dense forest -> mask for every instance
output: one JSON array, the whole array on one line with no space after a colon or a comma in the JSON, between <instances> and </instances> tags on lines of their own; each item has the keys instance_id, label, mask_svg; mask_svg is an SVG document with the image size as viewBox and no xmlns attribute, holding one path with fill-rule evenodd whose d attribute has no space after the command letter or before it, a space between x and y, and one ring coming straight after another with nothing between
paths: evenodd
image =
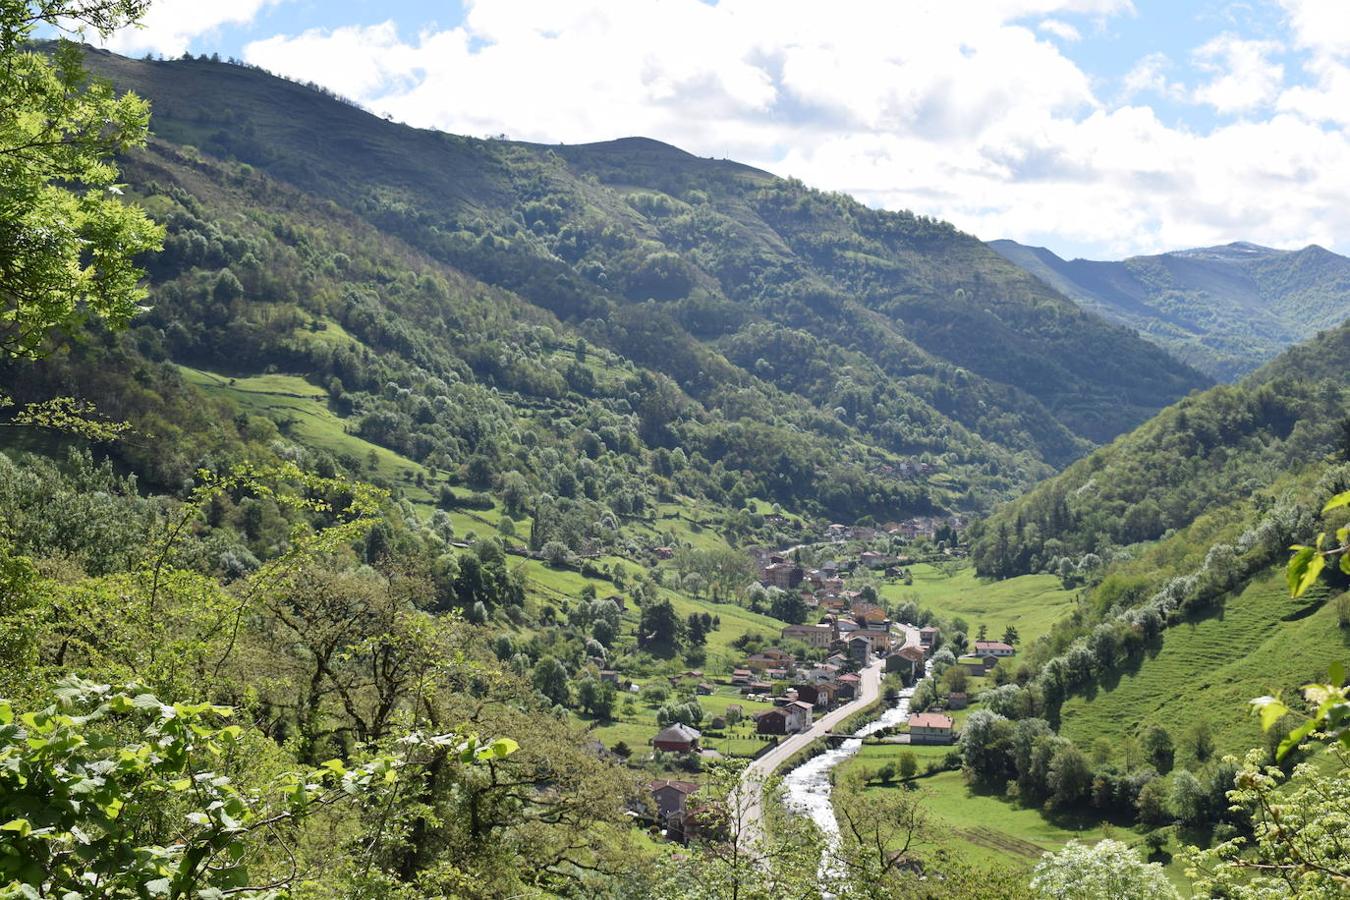
<instances>
[{"instance_id":1,"label":"dense forest","mask_svg":"<svg viewBox=\"0 0 1350 900\"><path fill-rule=\"evenodd\" d=\"M1235 385L1217 387L1178 402L1144 426L1079 461L981 522L972 552L980 572L999 577L1078 566L1085 554L1108 560L1137 543L1155 540L1191 524L1197 517L1275 482L1281 474L1312 464L1331 452L1350 452L1350 401L1344 377L1346 361L1350 356L1350 325L1341 325L1289 351Z\"/></svg>"}]
</instances>

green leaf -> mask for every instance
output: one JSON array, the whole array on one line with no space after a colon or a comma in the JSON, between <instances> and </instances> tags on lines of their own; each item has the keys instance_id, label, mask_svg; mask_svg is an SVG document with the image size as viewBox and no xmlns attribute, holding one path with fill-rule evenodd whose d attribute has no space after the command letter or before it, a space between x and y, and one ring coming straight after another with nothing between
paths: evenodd
<instances>
[{"instance_id":1,"label":"green leaf","mask_svg":"<svg viewBox=\"0 0 1350 900\"><path fill-rule=\"evenodd\" d=\"M519 744L511 738L498 738L491 743L490 746L493 755L498 758L503 758L515 752L519 749Z\"/></svg>"},{"instance_id":2,"label":"green leaf","mask_svg":"<svg viewBox=\"0 0 1350 900\"><path fill-rule=\"evenodd\" d=\"M1310 719L1289 734L1279 745L1276 755L1277 760L1283 759L1288 752L1296 747L1314 730L1316 722Z\"/></svg>"},{"instance_id":3,"label":"green leaf","mask_svg":"<svg viewBox=\"0 0 1350 900\"><path fill-rule=\"evenodd\" d=\"M1333 685L1339 687L1345 683L1345 670L1343 664L1338 660L1332 662L1328 669L1328 681Z\"/></svg>"},{"instance_id":4,"label":"green leaf","mask_svg":"<svg viewBox=\"0 0 1350 900\"><path fill-rule=\"evenodd\" d=\"M1302 545L1295 545L1289 548L1295 552L1288 562L1286 569L1286 577L1291 597L1298 597L1298 586L1301 582L1310 561L1316 554L1315 548Z\"/></svg>"},{"instance_id":5,"label":"green leaf","mask_svg":"<svg viewBox=\"0 0 1350 900\"><path fill-rule=\"evenodd\" d=\"M1350 506L1350 490L1336 495L1329 499L1324 506L1322 512L1325 513L1337 508Z\"/></svg>"},{"instance_id":6,"label":"green leaf","mask_svg":"<svg viewBox=\"0 0 1350 900\"><path fill-rule=\"evenodd\" d=\"M27 819L19 818L8 821L0 826L0 831L7 831L16 832L21 837L27 837L32 831L32 827L30 823Z\"/></svg>"},{"instance_id":7,"label":"green leaf","mask_svg":"<svg viewBox=\"0 0 1350 900\"><path fill-rule=\"evenodd\" d=\"M1250 701L1256 708L1260 718L1262 730L1267 732L1281 718L1290 711L1278 698L1267 696Z\"/></svg>"},{"instance_id":8,"label":"green leaf","mask_svg":"<svg viewBox=\"0 0 1350 900\"><path fill-rule=\"evenodd\" d=\"M1287 565L1286 575L1291 597L1299 597L1316 581L1325 565L1325 558L1312 546L1296 545L1290 548L1296 552Z\"/></svg>"},{"instance_id":9,"label":"green leaf","mask_svg":"<svg viewBox=\"0 0 1350 900\"><path fill-rule=\"evenodd\" d=\"M1325 566L1326 557L1319 553L1314 555L1313 559L1309 563L1300 581L1296 596L1301 595L1307 591L1318 579Z\"/></svg>"}]
</instances>

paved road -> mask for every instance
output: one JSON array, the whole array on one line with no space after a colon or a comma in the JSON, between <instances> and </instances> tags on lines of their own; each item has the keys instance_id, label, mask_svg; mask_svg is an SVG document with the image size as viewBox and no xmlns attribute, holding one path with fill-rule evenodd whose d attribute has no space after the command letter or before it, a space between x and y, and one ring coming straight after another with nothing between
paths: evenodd
<instances>
[{"instance_id":1,"label":"paved road","mask_svg":"<svg viewBox=\"0 0 1350 900\"><path fill-rule=\"evenodd\" d=\"M770 751L752 761L743 774L741 789L742 814L741 831L748 844L753 844L761 835L763 812L761 783L781 764L812 741L827 734L834 725L871 703L878 697L884 661L878 660L859 672L861 679L859 696L854 700L817 719L807 731L788 736Z\"/></svg>"},{"instance_id":2,"label":"paved road","mask_svg":"<svg viewBox=\"0 0 1350 900\"><path fill-rule=\"evenodd\" d=\"M743 773L740 795L742 809L741 832L748 845L752 845L761 836L763 815L762 782L781 764L812 741L829 733L836 724L873 702L879 695L885 660L879 659L859 672L861 677L860 690L857 698L816 720L807 731L788 736L774 748L751 762ZM913 626L897 624L905 634L907 644L919 644L919 629Z\"/></svg>"}]
</instances>

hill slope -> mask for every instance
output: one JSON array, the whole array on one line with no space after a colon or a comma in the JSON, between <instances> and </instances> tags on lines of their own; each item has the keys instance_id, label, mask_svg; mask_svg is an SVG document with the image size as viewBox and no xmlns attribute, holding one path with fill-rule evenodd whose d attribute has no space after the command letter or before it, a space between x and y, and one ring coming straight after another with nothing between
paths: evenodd
<instances>
[{"instance_id":1,"label":"hill slope","mask_svg":"<svg viewBox=\"0 0 1350 900\"><path fill-rule=\"evenodd\" d=\"M155 131L165 140L251 165L315 197L329 199L432 256L574 324L593 340L673 378L694 400L707 401L727 382L751 374L840 417L894 453L915 453L908 436L940 428L945 419L1035 462L1021 465L1024 478L1040 463L1061 466L1094 443L1108 440L1207 380L1125 330L1085 313L981 244L947 225L904 213L879 212L734 163L701 159L652 141L633 139L568 148L458 137L391 124L305 87L250 69L201 61L148 62L91 52L90 67L152 100Z\"/></svg>"},{"instance_id":2,"label":"hill slope","mask_svg":"<svg viewBox=\"0 0 1350 900\"><path fill-rule=\"evenodd\" d=\"M1072 299L1107 318L1134 327L1145 336L1216 379L1230 381L1254 369L1289 346L1350 317L1350 260L1315 245L1296 251L1283 251L1245 243L1130 258L1122 261L1065 260L1046 249L998 239L988 246Z\"/></svg>"},{"instance_id":3,"label":"hill slope","mask_svg":"<svg viewBox=\"0 0 1350 900\"><path fill-rule=\"evenodd\" d=\"M1193 523L1200 515L1275 482L1282 473L1308 466L1330 453L1350 455L1349 389L1343 376L1350 363L1350 325L1350 321L1289 351L1235 385L1224 385L1180 401L1140 428L1079 461L1019 499L1000 508L983 524L972 553L980 574L1004 576L1041 570L1066 557L1076 560L1088 552L1107 558L1116 548L1154 539Z\"/></svg>"}]
</instances>

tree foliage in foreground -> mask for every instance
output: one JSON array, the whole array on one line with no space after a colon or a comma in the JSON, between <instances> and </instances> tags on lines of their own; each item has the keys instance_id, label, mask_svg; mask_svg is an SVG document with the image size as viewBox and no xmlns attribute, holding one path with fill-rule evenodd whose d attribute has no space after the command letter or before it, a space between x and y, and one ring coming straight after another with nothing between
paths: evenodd
<instances>
[{"instance_id":1,"label":"tree foliage in foreground","mask_svg":"<svg viewBox=\"0 0 1350 900\"><path fill-rule=\"evenodd\" d=\"M127 323L146 296L134 255L159 248L164 232L138 208L122 202L114 156L145 143L150 108L143 100L129 92L118 97L108 83L90 79L82 64L82 54L74 44L62 40L50 55L28 46L37 25L87 27L105 36L140 17L147 5L141 0L44 0L40 2L5 2L0 10L0 146L0 355L29 358L40 356L52 333L71 333L90 316L98 316L115 326Z\"/></svg>"}]
</instances>

